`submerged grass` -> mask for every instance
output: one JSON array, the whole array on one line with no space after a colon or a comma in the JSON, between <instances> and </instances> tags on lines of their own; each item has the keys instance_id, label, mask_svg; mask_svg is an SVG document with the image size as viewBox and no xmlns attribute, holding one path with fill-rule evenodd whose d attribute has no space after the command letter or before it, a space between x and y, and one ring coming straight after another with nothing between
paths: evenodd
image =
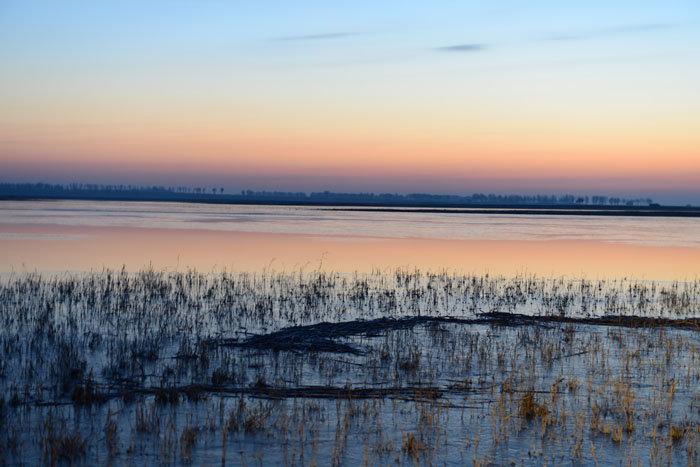
<instances>
[{"instance_id":1,"label":"submerged grass","mask_svg":"<svg viewBox=\"0 0 700 467\"><path fill-rule=\"evenodd\" d=\"M199 274L194 271L171 273L148 270L134 275L123 271L53 277L32 274L4 277L0 283L0 463L99 463L111 459L140 464L201 463L215 462L304 464L518 462L536 464L577 459L584 463L646 461L651 464L696 463L700 430L700 335L698 331L700 284L546 279L529 276L509 278L398 270L390 274L346 275L327 273Z\"/></svg>"}]
</instances>

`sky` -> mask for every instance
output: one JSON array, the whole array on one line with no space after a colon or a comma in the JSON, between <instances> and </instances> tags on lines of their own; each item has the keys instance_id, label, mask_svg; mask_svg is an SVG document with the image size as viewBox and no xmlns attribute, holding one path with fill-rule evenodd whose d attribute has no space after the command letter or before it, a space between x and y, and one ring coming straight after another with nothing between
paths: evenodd
<instances>
[{"instance_id":1,"label":"sky","mask_svg":"<svg viewBox=\"0 0 700 467\"><path fill-rule=\"evenodd\" d=\"M25 181L158 184L225 187L229 191L253 189L456 193L571 193L651 197L664 202L700 203L700 1L639 1L384 1L325 2L319 1L77 1L0 0L0 181Z\"/></svg>"}]
</instances>

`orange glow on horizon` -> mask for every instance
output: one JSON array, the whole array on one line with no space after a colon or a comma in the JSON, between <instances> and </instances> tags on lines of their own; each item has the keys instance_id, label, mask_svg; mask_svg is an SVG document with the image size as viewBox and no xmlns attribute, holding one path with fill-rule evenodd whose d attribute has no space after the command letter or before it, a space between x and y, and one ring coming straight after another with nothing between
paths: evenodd
<instances>
[{"instance_id":1,"label":"orange glow on horizon","mask_svg":"<svg viewBox=\"0 0 700 467\"><path fill-rule=\"evenodd\" d=\"M564 141L547 139L546 134L536 141L532 135L496 136L468 135L457 138L437 138L406 135L400 139L380 139L372 135L348 137L329 135L306 139L295 135L260 137L234 135L223 137L219 132L208 133L134 130L116 134L104 130L83 135L65 134L48 135L30 146L17 145L7 148L3 164L8 167L57 161L90 166L97 172L115 163L135 169L166 167L173 172L199 170L268 173L299 173L323 175L349 171L358 175L369 173L405 176L416 175L441 176L458 174L483 177L527 177L550 178L568 176L582 178L700 173L700 141L669 145L657 134L654 139L662 141L638 140L624 146L622 141L590 141L572 136Z\"/></svg>"}]
</instances>

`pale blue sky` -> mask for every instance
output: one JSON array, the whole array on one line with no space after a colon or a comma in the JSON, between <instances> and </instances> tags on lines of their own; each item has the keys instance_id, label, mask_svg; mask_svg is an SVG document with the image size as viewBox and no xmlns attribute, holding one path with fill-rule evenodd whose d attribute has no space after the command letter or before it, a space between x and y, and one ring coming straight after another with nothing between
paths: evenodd
<instances>
[{"instance_id":1,"label":"pale blue sky","mask_svg":"<svg viewBox=\"0 0 700 467\"><path fill-rule=\"evenodd\" d=\"M113 141L128 139L133 146L156 147L128 128L148 128L177 135L184 128L217 128L221 135L269 134L279 140L278 149L231 139L230 161L249 168L245 174L225 173L221 146L204 150L213 165L211 169L159 172L141 167L121 174L128 181L187 183L218 176L216 184L245 188L322 189L325 183L350 190L381 190L381 177L370 183L357 166L354 179L345 175L350 154L330 155L319 176L273 169L279 160L311 167L321 156L304 159L302 148L285 155L283 148L296 143L312 152L328 151L328 142L337 136L339 147L353 143L383 147L372 129L382 128L391 147L419 131L427 144L442 144L468 134L480 135L477 142L462 140L453 143L465 148L464 167L483 151L506 167L526 156L502 154L500 138L545 141L545 132L559 121L567 121L561 137L577 149L587 133L617 132L631 139L625 148L621 137L598 141L596 161L605 160L600 147L611 144L622 161L633 160L639 145L662 147L661 136L650 142L631 141L632 135L653 132L657 116L661 122L658 135L681 141L670 161L679 167L662 186L626 186L625 191L673 196L698 196L687 183L682 189L667 181L685 169L700 177L699 166L691 163L699 147L691 132L700 112L700 1L641 2L637 1L350 2L204 1L0 1L0 155L6 178L67 180L75 174L95 181L106 180L105 170L125 158L138 159L133 148L120 152ZM445 185L437 172L416 183L421 167L412 161L412 172L386 183L398 191L428 190L465 191L562 191L556 183L511 184L514 174L494 175L498 163L478 174L461 173L470 183ZM589 177L625 177L622 172L599 173L580 161L557 166L543 160L543 178L576 178L581 170ZM91 166L79 136L92 124L104 129L92 134L96 162ZM437 165L459 179L457 155L436 157ZM616 186L580 182L577 191L609 191ZM532 144L532 151L565 151L565 145ZM653 165L655 155L644 154L640 163ZM316 129L327 140L314 140ZM398 156L387 156L386 166Z\"/></svg>"}]
</instances>

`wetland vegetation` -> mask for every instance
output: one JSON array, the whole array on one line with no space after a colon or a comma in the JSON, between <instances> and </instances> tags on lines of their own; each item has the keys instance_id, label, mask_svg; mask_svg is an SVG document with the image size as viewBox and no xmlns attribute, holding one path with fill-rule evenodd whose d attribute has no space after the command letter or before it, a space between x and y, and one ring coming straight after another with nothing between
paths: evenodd
<instances>
[{"instance_id":1,"label":"wetland vegetation","mask_svg":"<svg viewBox=\"0 0 700 467\"><path fill-rule=\"evenodd\" d=\"M511 278L400 270L360 274L284 272L210 274L146 270L135 274L119 271L66 275L8 274L0 282L0 464L98 464L280 464L285 465L490 464L599 463L694 464L700 454L700 282L548 279L525 275Z\"/></svg>"}]
</instances>

